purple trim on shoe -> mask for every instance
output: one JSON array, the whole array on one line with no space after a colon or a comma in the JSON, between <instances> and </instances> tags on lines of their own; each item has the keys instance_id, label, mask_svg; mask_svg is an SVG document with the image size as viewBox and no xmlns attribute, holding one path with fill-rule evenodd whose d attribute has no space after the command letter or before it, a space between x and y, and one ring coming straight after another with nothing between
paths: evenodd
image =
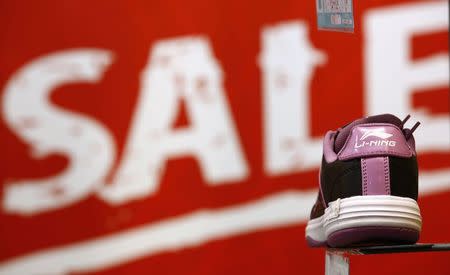
<instances>
[{"instance_id":1,"label":"purple trim on shoe","mask_svg":"<svg viewBox=\"0 0 450 275\"><path fill-rule=\"evenodd\" d=\"M370 226L368 227L349 228L334 232L328 236L327 242L329 246L334 247L363 246L371 245L378 244L376 245L395 244L410 244L418 242L420 232L413 229L394 227Z\"/></svg>"},{"instance_id":2,"label":"purple trim on shoe","mask_svg":"<svg viewBox=\"0 0 450 275\"><path fill-rule=\"evenodd\" d=\"M306 236L306 239L308 246L313 247L323 247L327 246L327 242L325 241L323 242L317 241L308 236Z\"/></svg>"},{"instance_id":3,"label":"purple trim on shoe","mask_svg":"<svg viewBox=\"0 0 450 275\"><path fill-rule=\"evenodd\" d=\"M414 154L406 141L402 131L395 125L383 123L373 123L371 124L361 124L353 127L351 133L342 149L337 155L339 160L346 160L354 158L363 157L386 155L401 157L410 157Z\"/></svg>"},{"instance_id":4,"label":"purple trim on shoe","mask_svg":"<svg viewBox=\"0 0 450 275\"><path fill-rule=\"evenodd\" d=\"M335 152L339 152L343 147L350 134L352 129L357 125L363 124L378 123L387 123L398 126L400 129L402 126L402 121L394 115L390 114L383 114L379 115L371 116L355 120L342 128L340 128L336 136L336 140L334 150L335 148Z\"/></svg>"},{"instance_id":5,"label":"purple trim on shoe","mask_svg":"<svg viewBox=\"0 0 450 275\"><path fill-rule=\"evenodd\" d=\"M390 184L389 165L389 161L388 157L374 157L370 158L361 158L362 189L364 195L390 195Z\"/></svg>"},{"instance_id":6,"label":"purple trim on shoe","mask_svg":"<svg viewBox=\"0 0 450 275\"><path fill-rule=\"evenodd\" d=\"M334 150L335 134L337 133L334 131L328 131L325 136L323 140L323 152L324 158L327 163L329 163L333 162L337 160L337 156Z\"/></svg>"}]
</instances>

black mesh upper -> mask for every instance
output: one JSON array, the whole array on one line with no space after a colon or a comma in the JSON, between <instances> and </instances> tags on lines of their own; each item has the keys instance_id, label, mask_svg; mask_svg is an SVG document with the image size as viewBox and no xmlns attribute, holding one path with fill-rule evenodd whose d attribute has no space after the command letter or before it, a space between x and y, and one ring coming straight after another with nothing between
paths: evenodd
<instances>
[{"instance_id":1,"label":"black mesh upper","mask_svg":"<svg viewBox=\"0 0 450 275\"><path fill-rule=\"evenodd\" d=\"M418 173L417 160L415 156L409 158L389 157L389 162L391 190L391 195L411 198L417 201L418 195Z\"/></svg>"},{"instance_id":2,"label":"black mesh upper","mask_svg":"<svg viewBox=\"0 0 450 275\"><path fill-rule=\"evenodd\" d=\"M324 199L327 204L331 201L333 201L339 198L344 198L354 196L362 195L362 190L361 169L360 158L346 161L335 160L337 161L328 164L323 158L320 178Z\"/></svg>"}]
</instances>

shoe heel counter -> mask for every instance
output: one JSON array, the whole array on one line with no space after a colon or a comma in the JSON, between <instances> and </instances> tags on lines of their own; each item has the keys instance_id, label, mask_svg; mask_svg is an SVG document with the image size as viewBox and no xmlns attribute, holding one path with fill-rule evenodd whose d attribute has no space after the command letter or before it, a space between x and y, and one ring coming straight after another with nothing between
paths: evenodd
<instances>
[{"instance_id":1,"label":"shoe heel counter","mask_svg":"<svg viewBox=\"0 0 450 275\"><path fill-rule=\"evenodd\" d=\"M337 164L343 172L333 178L326 179L332 182L331 187L323 191L328 202L333 201L339 198L346 198L354 196L379 195L389 195L402 197L406 197L417 200L418 194L418 177L417 160L415 156L408 158L403 158L388 156L361 158L348 161L337 161L335 165Z\"/></svg>"},{"instance_id":2,"label":"shoe heel counter","mask_svg":"<svg viewBox=\"0 0 450 275\"><path fill-rule=\"evenodd\" d=\"M338 160L327 168L322 170L321 177L321 181L331 183L331 184L322 185L323 194L326 202L334 201L340 198L347 198L355 196L388 195L411 198L417 201L418 193L418 177L417 160L415 156L408 158L403 158L388 156L382 156L380 157L363 158L344 161ZM324 174L324 170L329 172Z\"/></svg>"},{"instance_id":3,"label":"shoe heel counter","mask_svg":"<svg viewBox=\"0 0 450 275\"><path fill-rule=\"evenodd\" d=\"M411 136L407 141L401 129L394 125L383 123L360 124L352 128L351 133L337 156L338 160L345 161L360 159L362 195L391 195L411 198L417 200L418 188L418 174L416 154L414 146L414 138Z\"/></svg>"},{"instance_id":4,"label":"shoe heel counter","mask_svg":"<svg viewBox=\"0 0 450 275\"><path fill-rule=\"evenodd\" d=\"M391 195L411 198L417 200L418 187L417 182L417 163L413 137L407 141L401 129L394 125L383 123L360 124L352 128L351 132L344 145L337 155L337 160L330 163L323 160L322 166L327 168L322 170L321 181L329 184L322 185L325 201L329 202L341 198L364 195Z\"/></svg>"}]
</instances>

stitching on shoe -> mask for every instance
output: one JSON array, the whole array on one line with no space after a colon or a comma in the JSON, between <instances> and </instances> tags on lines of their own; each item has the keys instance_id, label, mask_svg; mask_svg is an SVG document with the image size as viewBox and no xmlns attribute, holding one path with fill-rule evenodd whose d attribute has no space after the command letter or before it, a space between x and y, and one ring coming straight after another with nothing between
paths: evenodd
<instances>
[{"instance_id":1,"label":"stitching on shoe","mask_svg":"<svg viewBox=\"0 0 450 275\"><path fill-rule=\"evenodd\" d=\"M384 173L385 189L385 193L388 195L390 195L391 192L390 187L390 181L389 164L389 157L384 157L383 159L384 169Z\"/></svg>"},{"instance_id":2,"label":"stitching on shoe","mask_svg":"<svg viewBox=\"0 0 450 275\"><path fill-rule=\"evenodd\" d=\"M363 191L363 195L367 195L367 188L368 190L367 181L367 166L365 158L361 158L361 163L362 177Z\"/></svg>"}]
</instances>

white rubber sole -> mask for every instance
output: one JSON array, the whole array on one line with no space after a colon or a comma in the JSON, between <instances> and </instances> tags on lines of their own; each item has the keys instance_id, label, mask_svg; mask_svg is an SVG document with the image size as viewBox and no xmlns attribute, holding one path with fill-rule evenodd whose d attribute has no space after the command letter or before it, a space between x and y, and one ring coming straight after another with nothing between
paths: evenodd
<instances>
[{"instance_id":1,"label":"white rubber sole","mask_svg":"<svg viewBox=\"0 0 450 275\"><path fill-rule=\"evenodd\" d=\"M358 196L337 200L329 203L329 205L322 216L309 221L305 231L306 237L310 246L320 246L330 244L329 237L337 232L351 231L356 232L355 230L366 228L372 230L365 230L371 232L357 232L360 234L368 234L377 235L384 228L391 229L390 233L386 232L386 234L392 234L392 229L404 232L399 234L399 242L402 239L407 231L420 232L422 224L422 220L420 214L420 210L416 201L412 199L408 198L386 195L372 195L368 196ZM344 236L347 240L342 244L351 242L351 236ZM359 237L354 240L359 241L364 238ZM393 236L392 240L395 241L395 236ZM348 232L347 235L353 234ZM366 238L370 239L371 235ZM377 233L377 227L379 232Z\"/></svg>"}]
</instances>

